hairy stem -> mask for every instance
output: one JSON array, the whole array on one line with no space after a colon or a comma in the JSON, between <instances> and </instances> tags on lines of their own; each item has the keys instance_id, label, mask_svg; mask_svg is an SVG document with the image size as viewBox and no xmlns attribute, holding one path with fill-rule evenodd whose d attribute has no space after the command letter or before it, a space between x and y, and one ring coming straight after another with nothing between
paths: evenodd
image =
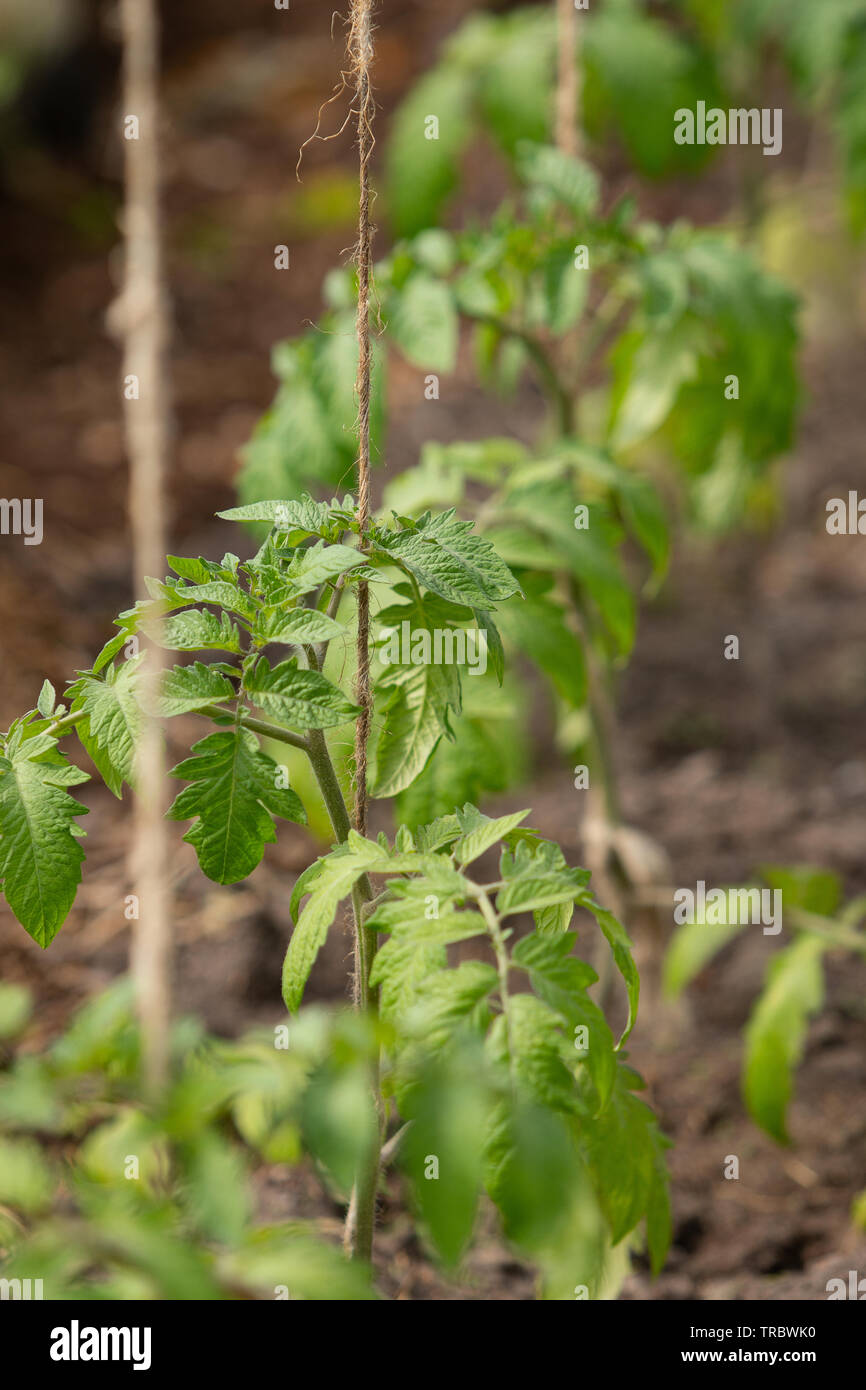
<instances>
[{"instance_id":1,"label":"hairy stem","mask_svg":"<svg viewBox=\"0 0 866 1390\"><path fill-rule=\"evenodd\" d=\"M585 651L587 679L587 695L586 700L590 723L589 752L592 773L598 772L601 780L601 793L598 799L605 820L613 826L621 821L614 752L615 734L615 717L613 700L591 640L591 631L584 601L577 583L573 579L570 585L572 599Z\"/></svg>"},{"instance_id":2,"label":"hairy stem","mask_svg":"<svg viewBox=\"0 0 866 1390\"><path fill-rule=\"evenodd\" d=\"M349 814L323 732L319 730L311 730L303 746L308 755L328 812L337 841L342 843L347 840L351 826ZM353 893L353 912L360 959L355 984L355 1003L365 1009L376 1002L369 978L377 941L377 932L366 925L364 907L371 901L373 896L369 878L365 875L359 881Z\"/></svg>"},{"instance_id":3,"label":"hairy stem","mask_svg":"<svg viewBox=\"0 0 866 1390\"><path fill-rule=\"evenodd\" d=\"M311 729L305 742L305 747L325 803L337 841L341 843L346 841L351 827L347 808L327 745L323 731Z\"/></svg>"},{"instance_id":4,"label":"hairy stem","mask_svg":"<svg viewBox=\"0 0 866 1390\"><path fill-rule=\"evenodd\" d=\"M327 605L325 611L327 617L336 620L345 587L341 576L335 583ZM313 645L320 670L324 664L327 648L327 642L322 642Z\"/></svg>"},{"instance_id":5,"label":"hairy stem","mask_svg":"<svg viewBox=\"0 0 866 1390\"><path fill-rule=\"evenodd\" d=\"M486 891L479 887L474 887L473 891L486 924L494 952L499 980L499 989L505 1023L506 1043L509 1061L509 1071L513 1074L513 1062L514 1052L512 1040L508 985L509 963L507 950L498 915Z\"/></svg>"}]
</instances>

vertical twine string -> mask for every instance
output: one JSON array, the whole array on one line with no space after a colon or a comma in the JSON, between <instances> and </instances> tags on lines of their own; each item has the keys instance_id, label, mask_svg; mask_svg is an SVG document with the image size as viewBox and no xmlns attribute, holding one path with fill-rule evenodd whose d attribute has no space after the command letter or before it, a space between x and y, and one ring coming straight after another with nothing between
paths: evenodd
<instances>
[{"instance_id":1,"label":"vertical twine string","mask_svg":"<svg viewBox=\"0 0 866 1390\"><path fill-rule=\"evenodd\" d=\"M371 245L369 166L374 143L372 124L374 111L369 72L373 54L371 26L372 0L352 0L348 52L355 83L359 156L359 230L356 257L358 269L358 296L356 330L359 350L356 389L358 404L358 516L360 549L365 553L369 550L368 530L370 507L370 425L371 357L369 310L371 271ZM356 701L362 711L356 723L354 758L355 768L354 825L359 834L367 835L367 754L371 717L371 702L369 640L369 592L367 583L363 581L358 586L357 672L355 689Z\"/></svg>"},{"instance_id":2,"label":"vertical twine string","mask_svg":"<svg viewBox=\"0 0 866 1390\"><path fill-rule=\"evenodd\" d=\"M369 73L373 55L371 28L372 0L352 0L348 49L351 71L354 75L359 155L359 227L356 257L358 269L358 297L356 327L358 350L356 389L358 404L358 501L359 547L364 554L369 551L368 529L370 509L370 424L371 356L369 317L371 269L371 244L369 166L374 143L372 125L374 112ZM355 790L353 816L357 833L367 835L367 752L371 715L369 636L369 591L366 581L358 584L358 610L356 700L361 710L355 727ZM371 1261L372 1254L381 1126L381 1103L378 1095L378 1062L372 1067L371 1082L379 1118L375 1145L356 1173L346 1220L343 1245L353 1258ZM375 944L371 945L356 901L355 963L354 982L356 1006L365 1007L369 1001L369 971Z\"/></svg>"},{"instance_id":3,"label":"vertical twine string","mask_svg":"<svg viewBox=\"0 0 866 1390\"><path fill-rule=\"evenodd\" d=\"M579 79L577 56L578 28L574 0L556 0L558 73L557 78L555 131L557 147L565 154L575 157L579 154L580 146L578 125Z\"/></svg>"},{"instance_id":4,"label":"vertical twine string","mask_svg":"<svg viewBox=\"0 0 866 1390\"><path fill-rule=\"evenodd\" d=\"M168 333L160 213L158 16L155 0L121 0L124 114L139 117L138 139L125 139L125 279L117 325L124 339L124 375L139 378L140 398L125 400L125 428L129 467L129 511L133 556L133 579L136 589L145 575L161 575L166 551L165 481L169 448L170 417L165 359ZM155 692L166 658L155 642L149 655L143 691L148 708L137 756L138 786L131 867L140 916L133 928L132 958L147 1085L155 1092L167 1077L171 1002L171 905L165 820L165 757L160 726L153 713Z\"/></svg>"}]
</instances>

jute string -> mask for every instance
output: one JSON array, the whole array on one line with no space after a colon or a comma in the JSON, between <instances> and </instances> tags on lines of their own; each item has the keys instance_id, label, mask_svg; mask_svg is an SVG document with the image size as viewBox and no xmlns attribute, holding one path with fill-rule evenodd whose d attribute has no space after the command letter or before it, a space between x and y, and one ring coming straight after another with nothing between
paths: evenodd
<instances>
[{"instance_id":1,"label":"jute string","mask_svg":"<svg viewBox=\"0 0 866 1390\"><path fill-rule=\"evenodd\" d=\"M369 72L373 54L371 23L372 0L352 0L348 53L354 79L359 155L359 227L356 259L358 270L358 295L356 328L359 352L356 385L358 405L358 501L359 547L365 553L369 550L370 480L370 435L371 351L369 319L372 233L371 229L369 167L374 143L373 130L374 107ZM370 678L369 631L369 592L367 583L363 580L358 586L357 667L355 697L361 711L356 724L354 758L355 766L354 825L359 834L367 835L367 764L372 702Z\"/></svg>"}]
</instances>

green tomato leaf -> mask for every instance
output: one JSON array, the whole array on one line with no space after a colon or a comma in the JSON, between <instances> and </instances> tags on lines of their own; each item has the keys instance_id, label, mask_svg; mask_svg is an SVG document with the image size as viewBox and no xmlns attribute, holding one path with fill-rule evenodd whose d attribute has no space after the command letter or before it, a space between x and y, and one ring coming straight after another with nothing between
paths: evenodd
<instances>
[{"instance_id":1,"label":"green tomato leaf","mask_svg":"<svg viewBox=\"0 0 866 1390\"><path fill-rule=\"evenodd\" d=\"M456 1075L453 1068L427 1067L407 1106L407 1117L411 1122L400 1163L409 1178L420 1214L434 1245L447 1266L455 1267L472 1236L482 1184L488 1103L480 1078L467 1067ZM431 1172L431 1159L436 1162L435 1172Z\"/></svg>"},{"instance_id":2,"label":"green tomato leaf","mask_svg":"<svg viewBox=\"0 0 866 1390\"><path fill-rule=\"evenodd\" d=\"M584 1130L583 1139L593 1180L610 1229L611 1241L615 1244L631 1231L643 1217L651 1214L653 1229L653 1250L655 1258L665 1241L661 1227L664 1217L659 1191L660 1173L657 1159L664 1146L653 1111L633 1094L632 1087L641 1082L628 1067L621 1064L617 1068L616 1083L607 1106Z\"/></svg>"},{"instance_id":3,"label":"green tomato leaf","mask_svg":"<svg viewBox=\"0 0 866 1390\"><path fill-rule=\"evenodd\" d=\"M326 642L347 633L344 626L318 610L299 607L295 609L278 611L260 619L255 630L255 636L265 643L301 646L310 643Z\"/></svg>"},{"instance_id":4,"label":"green tomato leaf","mask_svg":"<svg viewBox=\"0 0 866 1390\"><path fill-rule=\"evenodd\" d=\"M457 181L460 155L472 132L470 106L472 85L470 74L455 63L443 62L422 77L411 89L392 117L385 167L387 206L391 222L398 236L408 236L435 225L440 209ZM437 119L436 139L428 136L430 115Z\"/></svg>"},{"instance_id":5,"label":"green tomato leaf","mask_svg":"<svg viewBox=\"0 0 866 1390\"><path fill-rule=\"evenodd\" d=\"M824 995L822 959L828 943L821 937L805 931L792 945L777 955L770 965L764 990L755 1007L746 1029L746 1051L743 1075L743 1087L747 1105L756 1122L780 1143L789 1143L786 1120L792 1089L792 1074L802 1055L809 1020L822 1006Z\"/></svg>"},{"instance_id":6,"label":"green tomato leaf","mask_svg":"<svg viewBox=\"0 0 866 1390\"><path fill-rule=\"evenodd\" d=\"M23 1031L33 1011L33 998L29 989L19 984L0 982L0 1039L8 1039L14 1037Z\"/></svg>"},{"instance_id":7,"label":"green tomato leaf","mask_svg":"<svg viewBox=\"0 0 866 1390\"><path fill-rule=\"evenodd\" d=\"M453 852L458 862L464 865L472 862L497 843L519 827L529 813L528 809L495 819L488 818L470 804L457 814L463 833L453 848Z\"/></svg>"},{"instance_id":8,"label":"green tomato leaf","mask_svg":"<svg viewBox=\"0 0 866 1390\"><path fill-rule=\"evenodd\" d=\"M342 900L350 895L356 883L373 865L381 862L382 854L378 847L356 837L357 848L342 846L327 856L320 858L305 876L304 888L309 890L310 896L299 916L285 958L282 978L283 998L289 1013L295 1013L300 1006L308 977Z\"/></svg>"},{"instance_id":9,"label":"green tomato leaf","mask_svg":"<svg viewBox=\"0 0 866 1390\"><path fill-rule=\"evenodd\" d=\"M191 609L181 613L150 622L143 621L141 626L162 648L178 651L221 650L237 654L242 650L239 630L224 611L218 618L207 610Z\"/></svg>"},{"instance_id":10,"label":"green tomato leaf","mask_svg":"<svg viewBox=\"0 0 866 1390\"><path fill-rule=\"evenodd\" d=\"M298 668L293 659L271 668L267 658L262 657L245 680L245 689L259 708L297 729L322 729L339 725L357 717L359 709L346 698L341 691L317 671Z\"/></svg>"},{"instance_id":11,"label":"green tomato leaf","mask_svg":"<svg viewBox=\"0 0 866 1390\"><path fill-rule=\"evenodd\" d=\"M518 173L530 187L543 189L580 218L585 218L596 212L600 194L599 176L590 165L551 146L523 143L518 146Z\"/></svg>"},{"instance_id":12,"label":"green tomato leaf","mask_svg":"<svg viewBox=\"0 0 866 1390\"><path fill-rule=\"evenodd\" d=\"M374 749L375 772L370 785L371 794L379 798L394 796L409 786L424 769L442 735L450 733L449 712L460 708L460 678L456 667L431 663L392 669L387 682L381 678L377 685L377 722L379 730Z\"/></svg>"},{"instance_id":13,"label":"green tomato leaf","mask_svg":"<svg viewBox=\"0 0 866 1390\"><path fill-rule=\"evenodd\" d=\"M235 699L236 689L226 675L199 661L187 666L175 666L164 674L157 706L159 715L168 717L204 708L212 703Z\"/></svg>"},{"instance_id":14,"label":"green tomato leaf","mask_svg":"<svg viewBox=\"0 0 866 1390\"><path fill-rule=\"evenodd\" d=\"M245 879L261 861L265 844L277 840L272 815L304 825L307 817L298 796L284 783L286 771L260 751L256 737L243 728L212 733L192 747L192 756L175 767L171 774L192 784L180 792L167 815L174 820L197 819L183 839L194 846L203 872L216 883L229 884Z\"/></svg>"},{"instance_id":15,"label":"green tomato leaf","mask_svg":"<svg viewBox=\"0 0 866 1390\"><path fill-rule=\"evenodd\" d=\"M48 946L63 924L76 896L84 855L77 839L84 833L74 820L88 811L70 796L65 788L88 780L87 775L67 762L48 735L42 734L12 746L11 739L0 761L0 878L9 908L32 938L43 948Z\"/></svg>"},{"instance_id":16,"label":"green tomato leaf","mask_svg":"<svg viewBox=\"0 0 866 1390\"><path fill-rule=\"evenodd\" d=\"M29 1139L14 1140L3 1138L0 1142L0 1202L27 1215L34 1215L44 1211L49 1207L55 1184L51 1170L38 1144Z\"/></svg>"},{"instance_id":17,"label":"green tomato leaf","mask_svg":"<svg viewBox=\"0 0 866 1390\"><path fill-rule=\"evenodd\" d=\"M559 605L544 596L506 605L498 616L505 634L517 651L522 652L548 677L559 695L574 708L582 708L586 697L586 669L582 644L567 624L565 610Z\"/></svg>"},{"instance_id":18,"label":"green tomato leaf","mask_svg":"<svg viewBox=\"0 0 866 1390\"><path fill-rule=\"evenodd\" d=\"M631 942L624 927L612 913L601 907L589 894L585 894L579 901L594 917L600 929L608 942L618 969L625 983L629 1006L627 1022L617 1045L618 1049L622 1047L633 1028L637 1018L640 984L638 972L633 959Z\"/></svg>"},{"instance_id":19,"label":"green tomato leaf","mask_svg":"<svg viewBox=\"0 0 866 1390\"><path fill-rule=\"evenodd\" d=\"M55 707L56 699L54 687L50 681L46 679L43 683L37 702L37 711L45 718L50 718Z\"/></svg>"},{"instance_id":20,"label":"green tomato leaf","mask_svg":"<svg viewBox=\"0 0 866 1390\"><path fill-rule=\"evenodd\" d=\"M364 556L357 550L339 544L329 545L322 540L313 545L296 551L287 572L287 577L298 595L313 591L325 582L365 563Z\"/></svg>"},{"instance_id":21,"label":"green tomato leaf","mask_svg":"<svg viewBox=\"0 0 866 1390\"><path fill-rule=\"evenodd\" d=\"M85 712L86 717L76 724L78 736L109 788L119 799L124 781L132 787L135 783L134 767L136 748L144 723L139 701L139 668L143 658L139 656L120 665L108 667L105 681L84 674L68 688L66 697L71 699L71 713Z\"/></svg>"},{"instance_id":22,"label":"green tomato leaf","mask_svg":"<svg viewBox=\"0 0 866 1390\"><path fill-rule=\"evenodd\" d=\"M472 522L458 520L451 510L432 518L428 514L412 529L394 532L376 531L373 544L412 574L422 585L441 598L473 608L485 608L520 592L519 584L488 540L474 533Z\"/></svg>"},{"instance_id":23,"label":"green tomato leaf","mask_svg":"<svg viewBox=\"0 0 866 1390\"><path fill-rule=\"evenodd\" d=\"M451 372L455 366L458 342L459 319L451 290L448 286L424 271L416 271L400 291L395 291L389 296L386 309L388 330L408 360L417 366L432 371Z\"/></svg>"},{"instance_id":24,"label":"green tomato leaf","mask_svg":"<svg viewBox=\"0 0 866 1390\"><path fill-rule=\"evenodd\" d=\"M308 536L323 534L329 529L330 509L326 503L314 501L308 495L298 500L267 500L224 510L216 514L222 519L239 522L268 522L294 536L299 532L298 539Z\"/></svg>"},{"instance_id":25,"label":"green tomato leaf","mask_svg":"<svg viewBox=\"0 0 866 1390\"><path fill-rule=\"evenodd\" d=\"M739 934L742 925L734 912L731 922L717 923L708 923L699 916L694 922L686 922L676 929L670 941L663 964L663 984L665 992L669 997L676 997L727 944Z\"/></svg>"},{"instance_id":26,"label":"green tomato leaf","mask_svg":"<svg viewBox=\"0 0 866 1390\"><path fill-rule=\"evenodd\" d=\"M255 607L248 594L237 585L224 580L210 580L204 583L188 586L179 584L172 586L160 586L160 589L167 588L176 601L175 606L203 603L212 603L237 614L247 621L252 621L255 615Z\"/></svg>"},{"instance_id":27,"label":"green tomato leaf","mask_svg":"<svg viewBox=\"0 0 866 1390\"><path fill-rule=\"evenodd\" d=\"M613 1036L602 1012L589 997L587 990L597 980L596 971L570 953L577 939L576 933L562 931L553 936L536 931L517 943L512 953L513 962L528 972L533 989L545 1003L559 1014L568 1026L574 1051L574 1060L585 1064L597 1092L599 1111L608 1103L615 1081L617 1064Z\"/></svg>"},{"instance_id":28,"label":"green tomato leaf","mask_svg":"<svg viewBox=\"0 0 866 1390\"><path fill-rule=\"evenodd\" d=\"M653 329L641 338L625 336L617 346L615 357L615 412L611 428L611 446L616 450L624 450L650 437L668 417L682 388L698 376L700 352L706 341L706 331L702 325L681 320L664 331Z\"/></svg>"}]
</instances>

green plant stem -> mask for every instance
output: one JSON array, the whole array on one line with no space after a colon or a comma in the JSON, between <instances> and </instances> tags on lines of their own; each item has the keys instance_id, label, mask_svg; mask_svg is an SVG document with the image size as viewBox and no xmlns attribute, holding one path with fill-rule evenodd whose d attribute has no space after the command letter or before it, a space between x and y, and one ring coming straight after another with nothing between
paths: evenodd
<instances>
[{"instance_id":1,"label":"green plant stem","mask_svg":"<svg viewBox=\"0 0 866 1390\"><path fill-rule=\"evenodd\" d=\"M319 730L311 730L304 745L322 794L332 825L336 840L341 843L346 841L351 827L348 812L323 732Z\"/></svg>"},{"instance_id":2,"label":"green plant stem","mask_svg":"<svg viewBox=\"0 0 866 1390\"><path fill-rule=\"evenodd\" d=\"M588 705L590 721L588 748L590 763L600 776L601 784L600 800L607 823L614 826L619 824L621 819L618 789L609 727L612 721L612 701L603 688L603 680L587 648Z\"/></svg>"},{"instance_id":3,"label":"green plant stem","mask_svg":"<svg viewBox=\"0 0 866 1390\"><path fill-rule=\"evenodd\" d=\"M242 721L242 727L247 728L263 737L288 744L305 752L309 753L309 744L306 738L271 722L247 715ZM224 709L218 706L211 706L194 712L208 718L214 719L232 715L232 711Z\"/></svg>"},{"instance_id":4,"label":"green plant stem","mask_svg":"<svg viewBox=\"0 0 866 1390\"><path fill-rule=\"evenodd\" d=\"M351 826L349 814L324 735L321 730L310 730L308 737L301 745L307 753L325 803L337 841L342 844L347 840ZM377 941L377 933L364 923L364 906L372 901L373 895L368 875L364 875L359 881L357 887L358 902L355 910L356 927L362 937L362 955L364 941ZM372 965L371 954L362 980L358 982L361 987L361 995L369 1001L372 997L369 981L369 972Z\"/></svg>"},{"instance_id":5,"label":"green plant stem","mask_svg":"<svg viewBox=\"0 0 866 1390\"><path fill-rule=\"evenodd\" d=\"M622 310L628 302L626 296L618 286L614 285L604 296L599 304L588 332L580 348L575 365L577 375L585 372L599 353L608 335L613 329Z\"/></svg>"},{"instance_id":6,"label":"green plant stem","mask_svg":"<svg viewBox=\"0 0 866 1390\"><path fill-rule=\"evenodd\" d=\"M379 1179L382 1124L382 1106L378 1056L371 1065L371 1084L377 1116L376 1138L358 1168L346 1222L344 1245L351 1257L369 1262L372 1257L376 1197ZM358 967L354 984L354 1003L362 1012L374 1010L377 1004L377 993L370 983L370 974L378 943L377 931L366 924L364 907L372 901L373 895L368 875L364 875L352 891L354 927L358 949ZM311 729L306 744L306 749L326 805L338 842L346 842L351 827L349 815L323 732Z\"/></svg>"},{"instance_id":7,"label":"green plant stem","mask_svg":"<svg viewBox=\"0 0 866 1390\"><path fill-rule=\"evenodd\" d=\"M265 737L289 744L309 753L309 744L305 737L276 724L247 715L242 721L243 726ZM86 710L64 715L45 731L53 736L61 736L72 729L87 716ZM235 711L216 705L211 705L191 712L212 720L235 719Z\"/></svg>"},{"instance_id":8,"label":"green plant stem","mask_svg":"<svg viewBox=\"0 0 866 1390\"><path fill-rule=\"evenodd\" d=\"M193 712L212 720L233 719L261 736L299 748L307 754L324 801L337 842L346 843L351 827L349 814L323 731L311 729L305 737L273 723L247 715L243 717L240 702L234 711L214 704ZM347 1222L346 1243L353 1258L369 1261L372 1256L375 1204L379 1177L383 1112L380 1090L378 1057L371 1067L371 1080L378 1121L375 1141L359 1168ZM375 1010L378 1002L377 992L370 982L370 975L378 944L378 933L365 922L365 909L374 897L369 877L365 874L353 889L352 904L359 965L354 985L355 1004L361 1011ZM87 715L82 711L64 716L50 726L49 733L60 735L70 730Z\"/></svg>"},{"instance_id":9,"label":"green plant stem","mask_svg":"<svg viewBox=\"0 0 866 1390\"><path fill-rule=\"evenodd\" d=\"M498 915L486 891L482 888L473 885L473 892L488 929L488 933L493 947L499 979L499 989L505 1023L506 1043L509 1061L509 1071L513 1078L513 1060L514 1054L512 1040L508 984L509 964L508 955Z\"/></svg>"},{"instance_id":10,"label":"green plant stem","mask_svg":"<svg viewBox=\"0 0 866 1390\"><path fill-rule=\"evenodd\" d=\"M370 1082L376 1115L376 1126L373 1140L358 1166L345 1228L344 1247L353 1259L372 1262L376 1201L381 1168L382 1137L384 1130L384 1109L381 1096L379 1048L370 1064ZM365 922L365 908L373 897L368 877L364 876L353 889L352 900L355 932L358 945L358 964L357 977L354 983L356 1007L366 1014L375 1012L378 1005L378 991L370 984L370 975L378 944L378 933Z\"/></svg>"},{"instance_id":11,"label":"green plant stem","mask_svg":"<svg viewBox=\"0 0 866 1390\"><path fill-rule=\"evenodd\" d=\"M336 621L337 615L345 587L342 576L335 583L325 611L327 616ZM339 542L342 543L342 535Z\"/></svg>"},{"instance_id":12,"label":"green plant stem","mask_svg":"<svg viewBox=\"0 0 866 1390\"><path fill-rule=\"evenodd\" d=\"M340 576L334 586L325 610L326 615L333 620L336 620L345 587ZM323 667L327 648L327 642L323 642L313 645L319 669ZM340 537L340 543L344 543Z\"/></svg>"},{"instance_id":13,"label":"green plant stem","mask_svg":"<svg viewBox=\"0 0 866 1390\"><path fill-rule=\"evenodd\" d=\"M553 359L538 339L526 330L489 315L467 313L468 318L493 328L504 336L512 337L521 342L535 363L557 412L558 428L563 436L568 437L573 433L575 421L575 401L567 386L562 380Z\"/></svg>"},{"instance_id":14,"label":"green plant stem","mask_svg":"<svg viewBox=\"0 0 866 1390\"><path fill-rule=\"evenodd\" d=\"M87 714L83 711L68 714L53 722L45 732L52 736L61 736L76 726Z\"/></svg>"},{"instance_id":15,"label":"green plant stem","mask_svg":"<svg viewBox=\"0 0 866 1390\"><path fill-rule=\"evenodd\" d=\"M591 755L599 770L603 785L603 802L608 822L616 825L619 820L618 798L608 729L612 721L611 701L597 672L587 633L585 633L589 690L588 705L591 730ZM503 334L513 336L522 342L538 367L541 381L557 419L558 432L564 440L574 435L576 423L576 395L563 379L553 360L539 341L526 331L488 315L467 315L476 321L487 324ZM615 323L625 301L621 291L612 288L603 300L580 357L580 367L586 367L600 348L607 334ZM585 628L582 602L572 583L572 595L581 624Z\"/></svg>"},{"instance_id":16,"label":"green plant stem","mask_svg":"<svg viewBox=\"0 0 866 1390\"><path fill-rule=\"evenodd\" d=\"M588 742L591 772L598 771L601 781L601 803L607 823L615 826L621 820L612 746L613 704L592 645L590 625L578 583L572 578L569 582L570 594L582 638L586 659L587 685L587 707L589 715L590 731Z\"/></svg>"},{"instance_id":17,"label":"green plant stem","mask_svg":"<svg viewBox=\"0 0 866 1390\"><path fill-rule=\"evenodd\" d=\"M321 730L312 730L305 742L305 747L324 798L337 838L342 842L347 839L350 826L349 815L329 752L324 734ZM359 963L358 978L355 982L355 1001L361 1009L366 1009L374 1002L369 979L377 944L377 933L366 926L364 908L372 896L369 878L361 880L363 886L353 890L353 910L359 947ZM320 666L317 651L309 645L304 648L311 669L319 670Z\"/></svg>"},{"instance_id":18,"label":"green plant stem","mask_svg":"<svg viewBox=\"0 0 866 1390\"><path fill-rule=\"evenodd\" d=\"M790 914L791 921L795 928L813 933L827 938L832 947L866 954L866 935L847 929L836 921L809 912L803 909L794 909Z\"/></svg>"}]
</instances>

